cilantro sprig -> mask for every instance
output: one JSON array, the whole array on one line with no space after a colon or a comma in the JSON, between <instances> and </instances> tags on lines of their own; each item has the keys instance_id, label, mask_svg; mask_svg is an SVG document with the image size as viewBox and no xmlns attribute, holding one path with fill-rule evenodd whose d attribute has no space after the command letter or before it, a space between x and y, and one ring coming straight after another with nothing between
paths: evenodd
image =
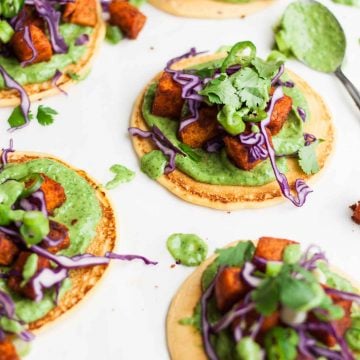
<instances>
[{"instance_id":1,"label":"cilantro sprig","mask_svg":"<svg viewBox=\"0 0 360 360\"><path fill-rule=\"evenodd\" d=\"M55 120L55 116L59 114L57 111L47 106L39 105L37 111L36 118L39 124L43 126L47 126L52 124ZM9 127L13 129L23 126L26 122L25 118L19 105L13 109L11 114L8 119ZM34 115L31 111L29 114L29 119L32 120L34 119Z\"/></svg>"}]
</instances>

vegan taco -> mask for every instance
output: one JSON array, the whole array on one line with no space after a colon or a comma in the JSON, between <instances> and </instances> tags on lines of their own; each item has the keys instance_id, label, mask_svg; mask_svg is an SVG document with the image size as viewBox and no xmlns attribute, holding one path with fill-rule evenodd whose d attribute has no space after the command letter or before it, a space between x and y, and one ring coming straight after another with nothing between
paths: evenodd
<instances>
[{"instance_id":1,"label":"vegan taco","mask_svg":"<svg viewBox=\"0 0 360 360\"><path fill-rule=\"evenodd\" d=\"M14 152L11 148L3 151L0 175L0 340L7 346L7 340L16 335L26 342L33 338L29 331L36 330L53 321L76 305L97 283L103 275L111 259L127 260L140 259L148 264L153 263L142 257L134 255L120 255L113 253L116 237L116 226L114 212L107 196L100 186L83 171L78 170L51 156L42 154Z\"/></svg>"},{"instance_id":2,"label":"vegan taco","mask_svg":"<svg viewBox=\"0 0 360 360\"><path fill-rule=\"evenodd\" d=\"M218 250L216 255L204 262L184 283L172 301L167 318L167 339L171 360L198 359L224 360L229 359L249 360L272 359L355 359L357 353L360 349L360 314L359 310L360 298L358 290L352 282L331 267L324 253L316 246L311 246L304 253L297 242L279 238L261 237L258 242L242 241L232 244L227 248Z\"/></svg>"},{"instance_id":3,"label":"vegan taco","mask_svg":"<svg viewBox=\"0 0 360 360\"><path fill-rule=\"evenodd\" d=\"M198 18L213 18L217 19L234 18L241 18L259 11L273 4L276 0L148 0L151 4L160 9L171 14L178 16Z\"/></svg>"},{"instance_id":4,"label":"vegan taco","mask_svg":"<svg viewBox=\"0 0 360 360\"><path fill-rule=\"evenodd\" d=\"M334 132L331 116L322 98L301 78L289 70L285 69L283 61L277 54L271 54L266 61L256 56L256 47L252 42L247 41L238 43L225 52L221 51L213 55L202 56L193 49L189 52L168 62L164 71L153 79L136 101L129 131L133 138L134 147L141 160L141 169L176 195L187 201L204 206L226 210L267 206L286 198L297 206L302 206L311 190L304 180L309 180L323 168L333 148Z\"/></svg>"},{"instance_id":5,"label":"vegan taco","mask_svg":"<svg viewBox=\"0 0 360 360\"><path fill-rule=\"evenodd\" d=\"M30 117L30 101L41 99L65 90L69 86L85 76L90 70L91 61L98 49L105 35L105 27L101 15L101 10L99 2L94 0L59 1L39 0L12 0L1 6L0 11L0 42L1 46L0 61L0 106L14 106L19 105L26 123Z\"/></svg>"}]
</instances>

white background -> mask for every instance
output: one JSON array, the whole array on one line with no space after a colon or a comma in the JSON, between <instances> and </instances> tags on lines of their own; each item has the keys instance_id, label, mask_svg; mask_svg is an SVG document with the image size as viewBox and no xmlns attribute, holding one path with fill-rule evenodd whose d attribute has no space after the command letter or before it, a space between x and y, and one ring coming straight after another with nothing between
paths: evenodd
<instances>
[{"instance_id":1,"label":"white background","mask_svg":"<svg viewBox=\"0 0 360 360\"><path fill-rule=\"evenodd\" d=\"M9 109L0 111L0 146L6 146L11 135L14 140L16 149L51 153L87 171L101 182L107 181L111 176L107 169L114 163L120 163L136 170L137 175L134 181L110 192L114 204L119 224L119 239L116 251L123 253L139 253L161 262L155 268L138 262L126 263L113 263L103 281L81 304L62 319L38 334L28 360L63 360L168 359L164 325L168 306L177 289L193 269L179 266L171 268L173 261L165 247L167 237L174 232L195 233L207 240L210 252L236 239L255 239L263 235L286 237L300 241L305 245L316 242L326 250L329 258L346 272L359 280L360 227L351 222L348 206L360 198L360 168L359 164L360 114L335 76L317 73L294 61L287 64L320 92L331 109L337 130L337 144L333 158L320 180L313 186L314 191L303 208L297 209L288 202L271 208L227 213L199 207L181 201L141 173L127 133L128 124L134 100L147 82L162 68L167 60L186 51L193 45L202 50L216 51L218 47L242 40L252 40L257 46L259 55L266 56L272 45L272 28L289 1L283 0L266 10L242 20L219 21L182 19L162 13L146 4L143 9L149 20L137 41L124 41L117 46L103 45L90 76L69 91L69 97L60 95L43 102L59 111L56 123L48 128L42 127L34 122L27 128L10 135L6 132ZM335 5L329 0L322 0L335 13L344 27L348 42L348 48L343 71L360 87L360 24L360 9Z\"/></svg>"}]
</instances>

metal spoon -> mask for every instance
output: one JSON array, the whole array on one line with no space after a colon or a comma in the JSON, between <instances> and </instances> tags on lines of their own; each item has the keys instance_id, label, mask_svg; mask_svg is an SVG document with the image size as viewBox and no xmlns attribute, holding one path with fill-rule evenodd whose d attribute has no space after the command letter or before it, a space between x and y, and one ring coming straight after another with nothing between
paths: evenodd
<instances>
[{"instance_id":1,"label":"metal spoon","mask_svg":"<svg viewBox=\"0 0 360 360\"><path fill-rule=\"evenodd\" d=\"M360 93L359 91L350 80L346 77L342 71L341 67L338 67L335 71L334 73L337 77L343 84L350 95L359 109L360 111Z\"/></svg>"}]
</instances>

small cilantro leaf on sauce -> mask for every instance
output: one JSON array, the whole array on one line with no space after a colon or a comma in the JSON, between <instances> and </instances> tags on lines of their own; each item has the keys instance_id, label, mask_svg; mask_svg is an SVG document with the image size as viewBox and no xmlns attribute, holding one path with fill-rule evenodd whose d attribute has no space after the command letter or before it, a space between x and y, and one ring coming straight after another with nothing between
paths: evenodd
<instances>
[{"instance_id":1,"label":"small cilantro leaf on sauce","mask_svg":"<svg viewBox=\"0 0 360 360\"><path fill-rule=\"evenodd\" d=\"M51 125L54 121L54 116L58 114L58 112L52 108L41 105L38 108L36 117L40 125L45 126Z\"/></svg>"},{"instance_id":2,"label":"small cilantro leaf on sauce","mask_svg":"<svg viewBox=\"0 0 360 360\"><path fill-rule=\"evenodd\" d=\"M317 157L316 151L317 147L321 141L319 140L308 146L305 146L300 149L298 153L299 159L299 164L304 173L308 175L317 173L320 169L318 162Z\"/></svg>"},{"instance_id":3,"label":"small cilantro leaf on sauce","mask_svg":"<svg viewBox=\"0 0 360 360\"><path fill-rule=\"evenodd\" d=\"M193 149L189 146L183 143L180 143L179 146L180 149L192 160L196 162L197 162L201 161L202 157L197 151Z\"/></svg>"}]
</instances>

